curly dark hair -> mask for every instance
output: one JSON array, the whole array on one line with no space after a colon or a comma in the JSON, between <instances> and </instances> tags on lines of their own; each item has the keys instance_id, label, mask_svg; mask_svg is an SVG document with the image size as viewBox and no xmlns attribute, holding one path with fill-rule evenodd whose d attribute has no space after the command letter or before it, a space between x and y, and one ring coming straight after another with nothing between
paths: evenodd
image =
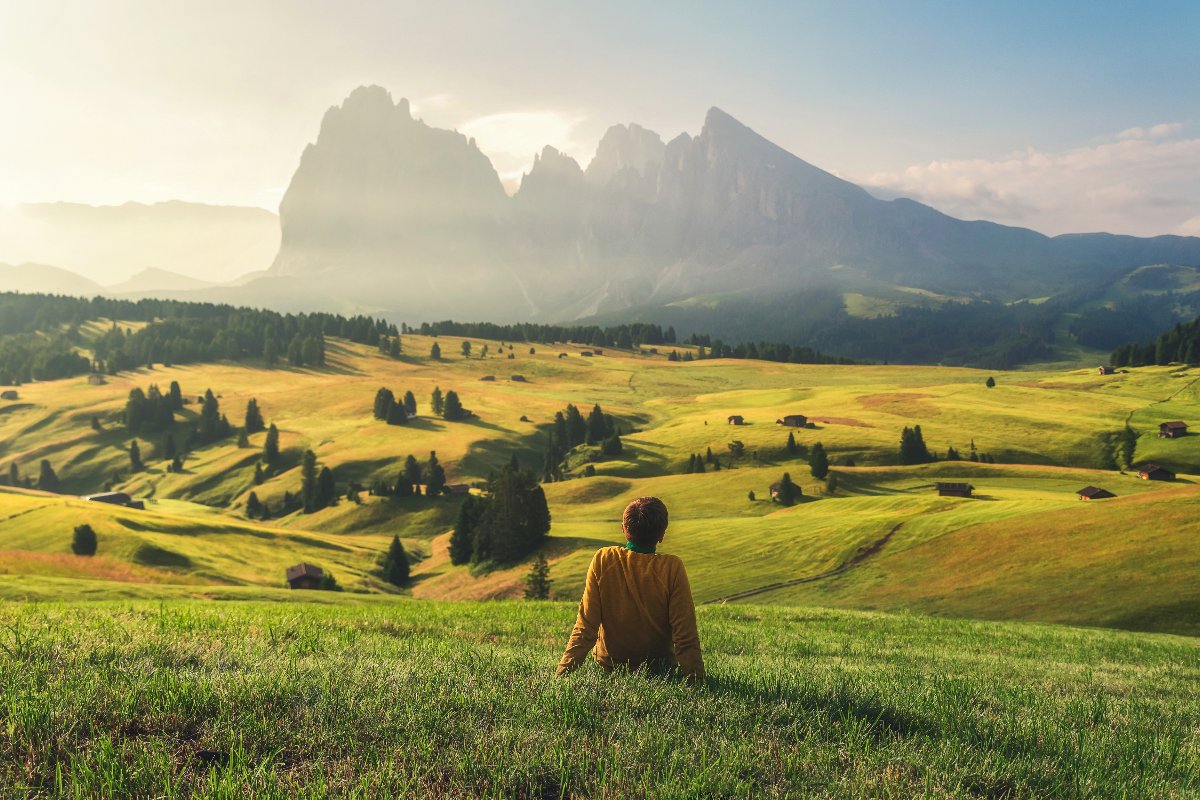
<instances>
[{"instance_id":1,"label":"curly dark hair","mask_svg":"<svg viewBox=\"0 0 1200 800\"><path fill-rule=\"evenodd\" d=\"M631 502L624 511L622 521L622 528L628 540L641 547L650 548L655 546L668 525L668 512L664 503L656 497L641 497Z\"/></svg>"}]
</instances>

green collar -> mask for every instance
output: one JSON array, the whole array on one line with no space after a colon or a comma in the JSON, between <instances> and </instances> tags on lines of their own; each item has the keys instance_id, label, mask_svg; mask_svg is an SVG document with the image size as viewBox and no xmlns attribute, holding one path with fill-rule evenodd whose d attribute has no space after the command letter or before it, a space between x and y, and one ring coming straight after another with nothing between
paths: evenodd
<instances>
[{"instance_id":1,"label":"green collar","mask_svg":"<svg viewBox=\"0 0 1200 800\"><path fill-rule=\"evenodd\" d=\"M625 549L638 553L645 554L656 554L656 547L644 548L632 542L627 540L625 544Z\"/></svg>"}]
</instances>

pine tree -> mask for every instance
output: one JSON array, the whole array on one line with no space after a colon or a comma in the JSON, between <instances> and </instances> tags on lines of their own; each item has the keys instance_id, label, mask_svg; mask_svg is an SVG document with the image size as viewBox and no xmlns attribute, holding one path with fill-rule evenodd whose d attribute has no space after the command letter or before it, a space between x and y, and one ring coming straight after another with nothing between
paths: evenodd
<instances>
[{"instance_id":1,"label":"pine tree","mask_svg":"<svg viewBox=\"0 0 1200 800\"><path fill-rule=\"evenodd\" d=\"M442 416L444 409L444 402L442 393L439 387L435 386L435 387L431 394L431 409L433 414L437 416Z\"/></svg>"},{"instance_id":2,"label":"pine tree","mask_svg":"<svg viewBox=\"0 0 1200 800\"><path fill-rule=\"evenodd\" d=\"M183 407L183 402L181 388L177 381L172 381L169 386L168 395L168 399L171 411L180 411Z\"/></svg>"},{"instance_id":3,"label":"pine tree","mask_svg":"<svg viewBox=\"0 0 1200 800\"><path fill-rule=\"evenodd\" d=\"M247 498L246 509L246 516L250 519L256 519L262 516L263 509L260 501L255 492L252 491Z\"/></svg>"},{"instance_id":4,"label":"pine tree","mask_svg":"<svg viewBox=\"0 0 1200 800\"><path fill-rule=\"evenodd\" d=\"M59 480L52 467L49 460L43 459L40 463L40 472L38 482L38 488L44 491L54 492L58 492L60 488Z\"/></svg>"},{"instance_id":5,"label":"pine tree","mask_svg":"<svg viewBox=\"0 0 1200 800\"><path fill-rule=\"evenodd\" d=\"M264 444L263 455L264 460L269 464L274 464L280 458L279 439L279 432L275 424L272 422L268 429Z\"/></svg>"},{"instance_id":6,"label":"pine tree","mask_svg":"<svg viewBox=\"0 0 1200 800\"><path fill-rule=\"evenodd\" d=\"M426 480L426 496L435 497L441 494L446 484L445 472L443 467L439 464L435 463L431 463L428 469L428 476Z\"/></svg>"},{"instance_id":7,"label":"pine tree","mask_svg":"<svg viewBox=\"0 0 1200 800\"><path fill-rule=\"evenodd\" d=\"M9 481L10 485L15 487L20 485L20 477L17 462L10 462L9 471Z\"/></svg>"},{"instance_id":8,"label":"pine tree","mask_svg":"<svg viewBox=\"0 0 1200 800\"><path fill-rule=\"evenodd\" d=\"M394 536L385 558L383 568L384 580L398 587L404 586L408 583L410 575L410 563L398 535Z\"/></svg>"},{"instance_id":9,"label":"pine tree","mask_svg":"<svg viewBox=\"0 0 1200 800\"><path fill-rule=\"evenodd\" d=\"M599 404L595 404L587 419L585 438L585 443L589 445L594 445L600 443L605 436L606 431L605 418L603 413Z\"/></svg>"},{"instance_id":10,"label":"pine tree","mask_svg":"<svg viewBox=\"0 0 1200 800\"><path fill-rule=\"evenodd\" d=\"M789 432L786 447L786 452L792 456L796 455L798 449L796 440L793 432Z\"/></svg>"},{"instance_id":11,"label":"pine tree","mask_svg":"<svg viewBox=\"0 0 1200 800\"><path fill-rule=\"evenodd\" d=\"M322 508L335 505L337 501L337 492L335 480L332 471L327 467L323 467L318 475L316 492L317 498L318 508Z\"/></svg>"},{"instance_id":12,"label":"pine tree","mask_svg":"<svg viewBox=\"0 0 1200 800\"><path fill-rule=\"evenodd\" d=\"M183 471L183 459L179 454L173 457L169 470L174 473L179 473Z\"/></svg>"},{"instance_id":13,"label":"pine tree","mask_svg":"<svg viewBox=\"0 0 1200 800\"><path fill-rule=\"evenodd\" d=\"M461 347L461 351L464 358L470 358L472 346L470 341L463 340Z\"/></svg>"},{"instance_id":14,"label":"pine tree","mask_svg":"<svg viewBox=\"0 0 1200 800\"><path fill-rule=\"evenodd\" d=\"M623 445L619 436L615 434L610 437L603 440L601 448L601 454L607 457L614 458L623 455Z\"/></svg>"},{"instance_id":15,"label":"pine tree","mask_svg":"<svg viewBox=\"0 0 1200 800\"><path fill-rule=\"evenodd\" d=\"M711 464L714 462L714 458L711 447L710 445L706 450L706 453L704 459L707 464Z\"/></svg>"},{"instance_id":16,"label":"pine tree","mask_svg":"<svg viewBox=\"0 0 1200 800\"><path fill-rule=\"evenodd\" d=\"M140 448L136 439L131 441L129 452L131 468L131 472L140 472L145 468L141 458Z\"/></svg>"},{"instance_id":17,"label":"pine tree","mask_svg":"<svg viewBox=\"0 0 1200 800\"><path fill-rule=\"evenodd\" d=\"M315 454L310 450L305 450L301 460L301 471L302 485L301 492L303 512L307 514L315 512L318 508L318 490L317 485L318 477Z\"/></svg>"},{"instance_id":18,"label":"pine tree","mask_svg":"<svg viewBox=\"0 0 1200 800\"><path fill-rule=\"evenodd\" d=\"M256 463L254 477L253 479L254 485L261 485L265 479L265 475L261 463Z\"/></svg>"},{"instance_id":19,"label":"pine tree","mask_svg":"<svg viewBox=\"0 0 1200 800\"><path fill-rule=\"evenodd\" d=\"M72 551L75 555L84 556L93 556L97 551L98 544L96 534L89 524L82 524L75 527L73 532Z\"/></svg>"},{"instance_id":20,"label":"pine tree","mask_svg":"<svg viewBox=\"0 0 1200 800\"><path fill-rule=\"evenodd\" d=\"M756 501L756 496L754 491L750 489L747 496L748 500L752 502Z\"/></svg>"},{"instance_id":21,"label":"pine tree","mask_svg":"<svg viewBox=\"0 0 1200 800\"><path fill-rule=\"evenodd\" d=\"M482 499L469 494L464 500L459 510L458 519L449 542L449 555L452 564L459 565L468 563L472 560L473 548L473 531L482 518L486 505Z\"/></svg>"},{"instance_id":22,"label":"pine tree","mask_svg":"<svg viewBox=\"0 0 1200 800\"><path fill-rule=\"evenodd\" d=\"M404 396L403 403L406 411L410 416L417 414L417 405L415 397L411 391L406 391Z\"/></svg>"},{"instance_id":23,"label":"pine tree","mask_svg":"<svg viewBox=\"0 0 1200 800\"><path fill-rule=\"evenodd\" d=\"M986 381L985 384L987 388L994 388L996 385L995 377L989 376Z\"/></svg>"},{"instance_id":24,"label":"pine tree","mask_svg":"<svg viewBox=\"0 0 1200 800\"><path fill-rule=\"evenodd\" d=\"M569 447L574 447L585 443L587 436L588 427L586 422L577 408L574 405L570 404L566 407L565 418L567 433L567 440Z\"/></svg>"},{"instance_id":25,"label":"pine tree","mask_svg":"<svg viewBox=\"0 0 1200 800\"><path fill-rule=\"evenodd\" d=\"M526 600L549 600L552 581L549 576L549 565L544 555L540 553L531 568L526 580L526 585L524 596Z\"/></svg>"},{"instance_id":26,"label":"pine tree","mask_svg":"<svg viewBox=\"0 0 1200 800\"><path fill-rule=\"evenodd\" d=\"M404 480L412 486L416 486L422 483L422 471L418 461L411 454L406 457L403 474ZM431 452L431 456L436 455Z\"/></svg>"},{"instance_id":27,"label":"pine tree","mask_svg":"<svg viewBox=\"0 0 1200 800\"><path fill-rule=\"evenodd\" d=\"M247 434L253 434L262 431L265 427L263 418L255 398L252 398L248 401L245 416L244 429Z\"/></svg>"},{"instance_id":28,"label":"pine tree","mask_svg":"<svg viewBox=\"0 0 1200 800\"><path fill-rule=\"evenodd\" d=\"M243 427L242 429L239 429L239 434L237 440L237 448L247 448L251 445L246 431Z\"/></svg>"},{"instance_id":29,"label":"pine tree","mask_svg":"<svg viewBox=\"0 0 1200 800\"><path fill-rule=\"evenodd\" d=\"M786 506L790 506L794 504L796 500L800 495L800 489L793 482L789 473L785 472L780 480L778 490L775 499L782 504Z\"/></svg>"},{"instance_id":30,"label":"pine tree","mask_svg":"<svg viewBox=\"0 0 1200 800\"><path fill-rule=\"evenodd\" d=\"M823 479L828 475L829 469L829 464L826 452L822 444L819 442L812 446L809 459L810 472L814 478Z\"/></svg>"},{"instance_id":31,"label":"pine tree","mask_svg":"<svg viewBox=\"0 0 1200 800\"><path fill-rule=\"evenodd\" d=\"M453 389L447 392L443 405L442 416L449 421L459 421L466 418L466 412L461 403L457 394Z\"/></svg>"},{"instance_id":32,"label":"pine tree","mask_svg":"<svg viewBox=\"0 0 1200 800\"><path fill-rule=\"evenodd\" d=\"M699 454L695 454L695 473L706 473L706 468L704 462L702 458Z\"/></svg>"},{"instance_id":33,"label":"pine tree","mask_svg":"<svg viewBox=\"0 0 1200 800\"><path fill-rule=\"evenodd\" d=\"M430 359L436 361L441 360L441 349L438 343L434 342L431 347L430 354Z\"/></svg>"},{"instance_id":34,"label":"pine tree","mask_svg":"<svg viewBox=\"0 0 1200 800\"><path fill-rule=\"evenodd\" d=\"M164 437L161 447L161 453L160 457L164 460L174 459L176 455L176 447L174 437L168 432Z\"/></svg>"}]
</instances>

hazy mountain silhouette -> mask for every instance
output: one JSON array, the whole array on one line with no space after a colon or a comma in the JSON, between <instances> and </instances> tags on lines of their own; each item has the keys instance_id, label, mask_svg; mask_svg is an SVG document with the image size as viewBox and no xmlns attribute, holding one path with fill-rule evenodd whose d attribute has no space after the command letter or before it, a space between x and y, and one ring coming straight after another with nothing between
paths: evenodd
<instances>
[{"instance_id":1,"label":"hazy mountain silhouette","mask_svg":"<svg viewBox=\"0 0 1200 800\"><path fill-rule=\"evenodd\" d=\"M269 266L278 250L280 224L275 214L260 208L209 205L172 201L152 204L128 203L117 206L96 206L68 203L26 204L0 210L0 260L12 263L33 262L57 265L103 286L125 281L146 268L157 268L209 282L222 282Z\"/></svg>"},{"instance_id":2,"label":"hazy mountain silhouette","mask_svg":"<svg viewBox=\"0 0 1200 800\"><path fill-rule=\"evenodd\" d=\"M1107 280L1135 266L1152 263L1200 264L1200 238L1172 236L1147 238L1094 234L1048 237L1032 230L956 219L909 199L883 200L786 152L717 108L709 110L699 136L682 134L668 142L638 125L614 126L604 135L588 168L547 146L512 197L505 195L494 168L471 139L413 120L406 99L395 103L382 87L363 87L326 113L316 143L308 146L280 207L282 244L267 279L246 285L256 295L286 278L313 280L314 296L392 312L407 318L564 319L721 293L778 295L817 286L896 286L1007 299L1056 293L1083 279Z\"/></svg>"}]
</instances>

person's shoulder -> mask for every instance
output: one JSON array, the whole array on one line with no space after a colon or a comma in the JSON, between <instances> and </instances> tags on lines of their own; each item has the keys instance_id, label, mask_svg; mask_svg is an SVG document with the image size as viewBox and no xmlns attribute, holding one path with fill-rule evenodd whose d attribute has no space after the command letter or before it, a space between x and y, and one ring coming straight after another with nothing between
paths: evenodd
<instances>
[{"instance_id":1,"label":"person's shoulder","mask_svg":"<svg viewBox=\"0 0 1200 800\"><path fill-rule=\"evenodd\" d=\"M601 561L610 559L615 557L619 557L622 552L624 552L624 548L620 546L607 546L598 549L593 557L595 561Z\"/></svg>"},{"instance_id":2,"label":"person's shoulder","mask_svg":"<svg viewBox=\"0 0 1200 800\"><path fill-rule=\"evenodd\" d=\"M671 554L665 554L659 554L660 560L666 564L669 569L683 569L683 561L679 556Z\"/></svg>"}]
</instances>

